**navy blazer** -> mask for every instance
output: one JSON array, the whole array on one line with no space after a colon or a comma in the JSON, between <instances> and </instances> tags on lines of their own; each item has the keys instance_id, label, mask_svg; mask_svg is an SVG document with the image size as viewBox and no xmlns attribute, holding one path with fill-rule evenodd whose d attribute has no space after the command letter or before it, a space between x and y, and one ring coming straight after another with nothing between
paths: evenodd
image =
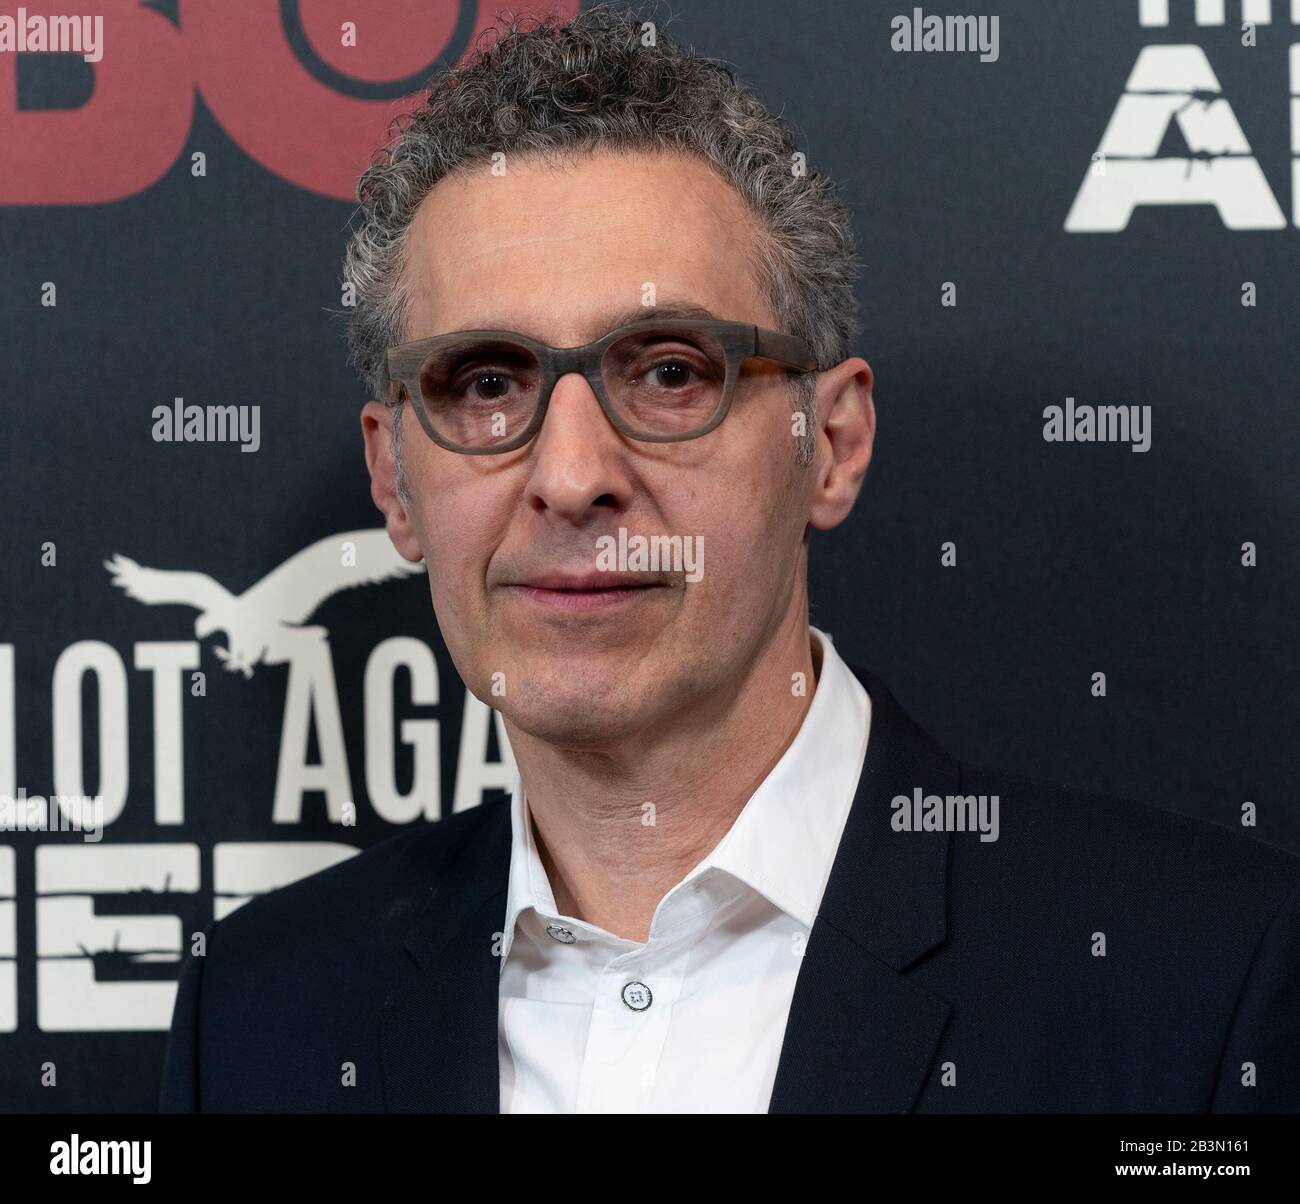
<instances>
[{"instance_id":1,"label":"navy blazer","mask_svg":"<svg viewBox=\"0 0 1300 1204\"><path fill-rule=\"evenodd\" d=\"M770 1105L771 1112L1236 1112L1300 1110L1300 859L1232 829L1148 807L963 766L946 754L908 718L877 677L854 667L873 700L872 730L861 778L798 976ZM418 824L342 863L257 898L208 928L207 956L188 959L181 976L159 1098L163 1112L498 1112L498 940L504 921L511 840L509 799L502 797L434 823ZM999 835L894 831L891 799L925 793L999 796Z\"/></svg>"}]
</instances>

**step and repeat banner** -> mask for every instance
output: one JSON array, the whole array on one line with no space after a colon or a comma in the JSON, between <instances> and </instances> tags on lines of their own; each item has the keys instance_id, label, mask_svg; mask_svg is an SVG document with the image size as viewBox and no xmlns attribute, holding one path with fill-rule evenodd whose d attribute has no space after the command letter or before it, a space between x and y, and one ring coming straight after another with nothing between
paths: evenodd
<instances>
[{"instance_id":1,"label":"step and repeat banner","mask_svg":"<svg viewBox=\"0 0 1300 1204\"><path fill-rule=\"evenodd\" d=\"M254 897L510 787L515 769L496 714L464 691L438 634L425 577L393 554L370 500L357 417L366 392L345 363L343 258L358 174L434 71L467 55L497 8L470 0L35 0L0 7L0 789L10 818L52 796L102 798L102 829L80 833L57 807L49 830L0 830L0 1110L152 1111L182 952L191 934ZM960 757L1202 816L1299 851L1297 601L1300 596L1300 0L1026 0L990 6L801 0L689 0L657 13L664 33L728 63L791 123L810 163L838 180L853 211L861 261L859 352L873 365L879 425L876 456L853 518L811 547L812 616L847 658L878 672L922 724Z\"/></svg>"}]
</instances>

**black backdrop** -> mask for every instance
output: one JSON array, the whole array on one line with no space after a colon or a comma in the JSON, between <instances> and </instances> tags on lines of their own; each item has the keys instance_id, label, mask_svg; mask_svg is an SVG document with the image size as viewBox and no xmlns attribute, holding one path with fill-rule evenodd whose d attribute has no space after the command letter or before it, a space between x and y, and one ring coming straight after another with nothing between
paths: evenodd
<instances>
[{"instance_id":1,"label":"black backdrop","mask_svg":"<svg viewBox=\"0 0 1300 1204\"><path fill-rule=\"evenodd\" d=\"M238 594L315 541L379 524L369 500L356 415L363 396L343 357L339 268L356 176L406 90L496 11L491 4L231 1L29 4L28 12L103 12L105 58L0 53L0 550L0 793L114 789L122 808L97 845L67 833L4 833L0 848L0 1108L31 1111L151 1110L182 943L215 913L394 832L401 819L471 805L510 774L486 711L465 701L418 578L336 593L311 620L330 631L324 662L295 684L285 664L226 674L186 605L145 606L113 587L102 561L119 553L149 567L201 571ZM1289 56L1300 35L1287 2L1253 5L1254 39L1231 0L1222 24L1193 5L1030 0L999 5L999 55L895 51L892 21L912 4L686 0L668 32L732 64L795 128L811 163L843 182L863 258L861 352L876 371L877 456L852 519L812 545L813 619L849 658L878 672L922 724L959 756L1236 825L1251 801L1260 838L1300 851L1296 766L1300 431L1296 336L1300 133L1291 129ZM1065 228L1081 187L1100 178L1102 202L1155 178L1170 159L1187 186L1219 190L1226 204L1139 204L1119 231ZM155 442L153 408L186 403L260 405L262 446ZM1152 445L1045 442L1043 409L1077 404L1150 406ZM280 747L291 694L312 718L309 747ZM1162 92L1178 99L1155 148L1141 145ZM334 765L331 796L291 766L304 759ZM376 802L371 765L395 765L395 798ZM354 58L329 49L345 19L360 23ZM335 695L347 759L343 769L326 731ZM975 4L927 3L924 14L978 13ZM1092 162L1114 115L1117 154ZM1152 68L1120 106L1140 54ZM385 673L386 656L419 669Z\"/></svg>"}]
</instances>

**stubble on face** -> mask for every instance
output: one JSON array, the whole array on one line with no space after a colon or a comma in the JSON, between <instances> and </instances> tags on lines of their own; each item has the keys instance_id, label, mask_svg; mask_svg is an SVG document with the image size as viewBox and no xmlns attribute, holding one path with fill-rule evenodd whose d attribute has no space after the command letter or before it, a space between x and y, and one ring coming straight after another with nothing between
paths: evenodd
<instances>
[{"instance_id":1,"label":"stubble on face","mask_svg":"<svg viewBox=\"0 0 1300 1204\"><path fill-rule=\"evenodd\" d=\"M499 456L456 456L425 439L409 413L402 443L413 497L411 516L429 569L434 610L457 670L473 693L525 733L559 747L593 749L664 725L708 722L710 708L724 709L766 642L802 608L806 472L795 465L790 393L776 367L751 360L726 423L701 439L664 445L627 440L610 426L585 380L571 375L557 384L543 428L528 446ZM504 326L559 347L596 339L653 287L658 302L691 301L726 319L777 325L753 281L753 221L736 193L706 165L677 155L596 155L557 168L514 160L503 177L484 172L448 178L435 188L416 215L407 249L406 279L411 292L407 339L459 329ZM661 585L608 609L561 614L532 602L517 586L548 572L591 572L598 536L633 534L703 538L705 573L696 583L661 573Z\"/></svg>"}]
</instances>

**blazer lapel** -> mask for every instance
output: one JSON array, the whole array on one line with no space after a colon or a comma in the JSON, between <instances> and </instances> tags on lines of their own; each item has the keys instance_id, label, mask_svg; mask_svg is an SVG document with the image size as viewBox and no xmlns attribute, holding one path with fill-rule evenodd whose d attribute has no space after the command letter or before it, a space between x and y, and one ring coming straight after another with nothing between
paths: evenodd
<instances>
[{"instance_id":1,"label":"blazer lapel","mask_svg":"<svg viewBox=\"0 0 1300 1204\"><path fill-rule=\"evenodd\" d=\"M463 851L449 862L397 935L410 971L407 980L399 984L383 1007L380 1020L380 1049L386 1111L406 1113L497 1113L499 1109L499 1075L497 1033L499 965L497 936L504 922L511 840L509 806L497 805Z\"/></svg>"},{"instance_id":2,"label":"blazer lapel","mask_svg":"<svg viewBox=\"0 0 1300 1204\"><path fill-rule=\"evenodd\" d=\"M904 712L875 676L850 665L869 692L872 704L871 730L862 774L797 980L769 1108L769 1112L910 1112L914 1107L950 1013L950 1006L906 975L905 970L946 938L946 887L950 834L897 832L891 828L891 800L897 795L952 793L959 780L959 768Z\"/></svg>"}]
</instances>

